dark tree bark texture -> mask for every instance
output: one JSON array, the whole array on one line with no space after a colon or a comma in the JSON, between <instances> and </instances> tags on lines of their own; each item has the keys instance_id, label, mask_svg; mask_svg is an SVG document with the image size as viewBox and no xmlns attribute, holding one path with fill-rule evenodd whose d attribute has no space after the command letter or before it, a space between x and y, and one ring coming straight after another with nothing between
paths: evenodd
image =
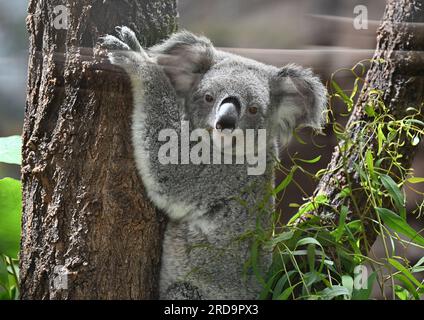
<instances>
[{"instance_id":1,"label":"dark tree bark texture","mask_svg":"<svg viewBox=\"0 0 424 320\"><path fill-rule=\"evenodd\" d=\"M133 29L146 46L150 46L177 29L176 0L129 1L63 0L30 0L27 20L30 42L28 88L23 137L23 155L22 174L24 207L20 263L21 299L143 299L156 298L162 236L165 225L163 215L155 209L147 199L133 161L130 131L132 106L129 80L124 74L110 70L101 70L94 48L99 36L113 32L116 25L127 25ZM54 8L65 4L69 11L67 29L56 29L54 21L58 14ZM57 277L65 277L61 286L56 283Z\"/></svg>"}]
</instances>

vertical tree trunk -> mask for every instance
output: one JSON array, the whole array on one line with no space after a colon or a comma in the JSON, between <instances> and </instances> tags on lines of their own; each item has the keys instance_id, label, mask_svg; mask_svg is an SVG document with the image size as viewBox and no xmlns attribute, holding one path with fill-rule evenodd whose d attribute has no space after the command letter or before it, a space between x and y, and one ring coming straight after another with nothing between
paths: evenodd
<instances>
[{"instance_id":1,"label":"vertical tree trunk","mask_svg":"<svg viewBox=\"0 0 424 320\"><path fill-rule=\"evenodd\" d=\"M116 25L129 25L148 47L177 29L176 0L120 1L70 0L30 0L27 25L30 36L29 76L23 138L23 157L22 174L24 207L20 263L22 299L147 299L157 297L157 286L164 218L147 199L135 168L130 140L130 130L132 106L129 80L121 73L97 70L93 50L99 36L113 32ZM69 11L67 29L57 29L58 6L65 4Z\"/></svg>"},{"instance_id":2,"label":"vertical tree trunk","mask_svg":"<svg viewBox=\"0 0 424 320\"><path fill-rule=\"evenodd\" d=\"M330 206L339 210L343 204L347 206L353 218L364 217L367 228L366 232L368 243L364 246L365 251L371 246L377 235L369 218L374 217L373 207L367 205L368 197L360 187L355 191L356 204L348 200L335 197L350 181L355 186L360 186L360 177L353 164L358 161L358 155L364 154L366 150L371 150L376 156L378 147L377 138L371 133L364 138L364 124L370 120L365 111L366 106L372 98L372 90L379 90L383 93L382 98L389 114L396 120L403 119L408 113L410 107L418 109L423 108L424 96L424 65L423 61L424 41L424 0L390 0L387 5L384 17L377 36L377 48L360 97L354 109L348 125L353 124L352 129L348 134L353 143L343 155L340 151L341 146L337 146L327 172L322 178L315 194L325 194L331 201ZM405 136L403 145L398 146L397 153L402 155L400 162L405 169L410 167L418 146L411 143L411 139ZM329 212L328 207L322 207L317 212L324 220L334 222L337 218L333 211ZM395 174L393 178L398 181L401 177ZM423 120L422 109L418 119ZM388 155L383 153L377 157L382 158ZM367 141L365 144L360 142Z\"/></svg>"}]
</instances>

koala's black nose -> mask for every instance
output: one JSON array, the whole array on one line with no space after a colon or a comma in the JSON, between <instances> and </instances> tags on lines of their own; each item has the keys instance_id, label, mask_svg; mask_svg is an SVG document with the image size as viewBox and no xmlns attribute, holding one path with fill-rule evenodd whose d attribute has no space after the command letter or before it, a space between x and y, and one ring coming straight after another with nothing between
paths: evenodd
<instances>
[{"instance_id":1,"label":"koala's black nose","mask_svg":"<svg viewBox=\"0 0 424 320\"><path fill-rule=\"evenodd\" d=\"M224 116L220 117L216 124L216 129L221 130L229 129L230 130L234 130L236 126L236 124L237 118L230 115L226 115L228 116Z\"/></svg>"},{"instance_id":2,"label":"koala's black nose","mask_svg":"<svg viewBox=\"0 0 424 320\"><path fill-rule=\"evenodd\" d=\"M240 103L235 97L230 97L223 100L218 110L217 120L215 125L216 129L221 130L229 129L230 130L235 130L240 110Z\"/></svg>"}]
</instances>

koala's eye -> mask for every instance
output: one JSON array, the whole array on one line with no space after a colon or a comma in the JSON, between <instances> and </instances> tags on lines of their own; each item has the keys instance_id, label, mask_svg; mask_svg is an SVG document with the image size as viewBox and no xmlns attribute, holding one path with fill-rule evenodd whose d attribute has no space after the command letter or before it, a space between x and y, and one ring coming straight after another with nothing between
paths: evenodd
<instances>
[{"instance_id":1,"label":"koala's eye","mask_svg":"<svg viewBox=\"0 0 424 320\"><path fill-rule=\"evenodd\" d=\"M211 103L214 101L214 97L210 94L206 94L204 98L206 102Z\"/></svg>"},{"instance_id":2,"label":"koala's eye","mask_svg":"<svg viewBox=\"0 0 424 320\"><path fill-rule=\"evenodd\" d=\"M248 106L248 112L253 115L257 114L258 110L258 108L254 106L250 106L249 108Z\"/></svg>"}]
</instances>

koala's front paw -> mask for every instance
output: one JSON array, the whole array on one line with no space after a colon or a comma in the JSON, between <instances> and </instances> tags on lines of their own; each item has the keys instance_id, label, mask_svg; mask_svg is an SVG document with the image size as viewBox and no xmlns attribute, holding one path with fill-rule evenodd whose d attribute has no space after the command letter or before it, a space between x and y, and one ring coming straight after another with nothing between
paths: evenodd
<instances>
[{"instance_id":1,"label":"koala's front paw","mask_svg":"<svg viewBox=\"0 0 424 320\"><path fill-rule=\"evenodd\" d=\"M131 67L151 59L149 57L140 44L136 37L134 32L127 27L123 26L121 27L116 27L117 36L109 35L104 36L99 38L99 43L101 47L108 50L108 56L111 63L127 69L127 71L131 71Z\"/></svg>"},{"instance_id":2,"label":"koala's front paw","mask_svg":"<svg viewBox=\"0 0 424 320\"><path fill-rule=\"evenodd\" d=\"M165 296L160 298L167 300L201 300L202 298L197 287L187 282L179 281L181 282L176 282L169 286L167 290L166 291Z\"/></svg>"},{"instance_id":3,"label":"koala's front paw","mask_svg":"<svg viewBox=\"0 0 424 320\"><path fill-rule=\"evenodd\" d=\"M131 29L125 26L116 26L115 29L120 40L130 48L130 50L137 52L143 53L144 51L135 34Z\"/></svg>"}]
</instances>

